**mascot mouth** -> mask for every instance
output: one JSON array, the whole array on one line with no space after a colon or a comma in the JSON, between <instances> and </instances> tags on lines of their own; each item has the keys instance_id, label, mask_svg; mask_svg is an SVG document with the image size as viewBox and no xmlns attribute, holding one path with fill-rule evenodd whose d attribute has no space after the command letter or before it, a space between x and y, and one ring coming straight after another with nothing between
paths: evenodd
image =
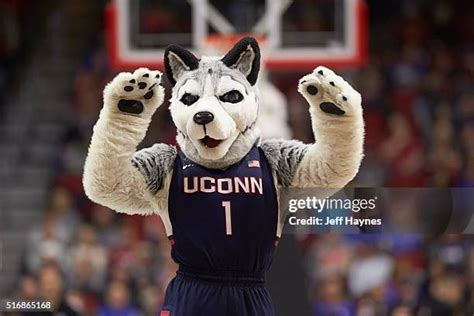
<instances>
[{"instance_id":1,"label":"mascot mouth","mask_svg":"<svg viewBox=\"0 0 474 316\"><path fill-rule=\"evenodd\" d=\"M218 146L222 141L223 140L214 139L208 136L206 136L199 141L205 146L209 148L214 148Z\"/></svg>"}]
</instances>

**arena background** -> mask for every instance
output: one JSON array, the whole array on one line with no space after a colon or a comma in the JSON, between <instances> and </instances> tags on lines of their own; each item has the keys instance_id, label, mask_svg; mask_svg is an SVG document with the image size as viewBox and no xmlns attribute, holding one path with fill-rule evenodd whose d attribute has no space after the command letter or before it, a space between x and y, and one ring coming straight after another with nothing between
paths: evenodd
<instances>
[{"instance_id":1,"label":"arena background","mask_svg":"<svg viewBox=\"0 0 474 316\"><path fill-rule=\"evenodd\" d=\"M84 194L81 182L83 164L92 129L101 106L103 86L119 71L110 66L105 43L104 13L107 1L0 0L0 298L45 299L52 301L56 310L69 314L110 315L157 315L166 286L177 268L169 258L170 247L159 218L117 215L113 211L89 201ZM383 1L369 0L369 53L366 65L357 69L337 69L362 94L366 127L365 160L352 186L390 187L474 187L474 26L473 22L474 2L467 0L396 0ZM317 235L284 235L269 284L280 315L474 315L474 237L466 234L445 234L434 236L419 234L321 234ZM296 90L297 81L305 71L269 70L266 77L280 92L271 90L285 106L269 114L278 116L286 110L289 129L276 130L306 142L313 141L306 103ZM165 105L158 110L143 146L158 142L175 143L175 130ZM312 14L301 15L301 23L312 23ZM163 13L155 18L170 21L171 17ZM310 1L296 1L304 8Z\"/></svg>"}]
</instances>

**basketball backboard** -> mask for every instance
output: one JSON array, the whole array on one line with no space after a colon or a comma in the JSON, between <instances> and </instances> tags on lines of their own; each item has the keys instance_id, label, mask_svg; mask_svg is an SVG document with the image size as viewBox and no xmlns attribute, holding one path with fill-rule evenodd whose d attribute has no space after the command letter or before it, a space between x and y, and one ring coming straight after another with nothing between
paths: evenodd
<instances>
[{"instance_id":1,"label":"basketball backboard","mask_svg":"<svg viewBox=\"0 0 474 316\"><path fill-rule=\"evenodd\" d=\"M367 47L367 8L364 0L240 0L113 0L108 6L106 14L107 28L107 42L110 60L113 67L124 69L130 69L142 66L161 69L163 65L163 55L165 47L170 44L178 44L190 49L197 55L222 55L240 38L248 35L256 37L261 46L263 61L269 70L306 70L320 64L332 67L356 67L365 63Z\"/></svg>"}]
</instances>

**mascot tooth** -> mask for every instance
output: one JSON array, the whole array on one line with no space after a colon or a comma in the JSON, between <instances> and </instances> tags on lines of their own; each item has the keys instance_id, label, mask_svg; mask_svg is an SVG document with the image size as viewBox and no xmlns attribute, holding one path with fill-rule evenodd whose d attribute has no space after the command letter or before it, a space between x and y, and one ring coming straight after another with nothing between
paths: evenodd
<instances>
[{"instance_id":1,"label":"mascot tooth","mask_svg":"<svg viewBox=\"0 0 474 316\"><path fill-rule=\"evenodd\" d=\"M280 190L286 188L342 188L356 175L363 155L364 128L360 95L347 82L326 67L319 67L299 81L298 90L309 104L315 143L306 144L293 140L266 140L260 143L260 133L256 125L259 102L256 84L260 63L260 54L257 42L252 38L243 38L223 57L196 57L190 52L176 45L169 46L165 53L165 73L173 86L170 108L172 118L176 126L179 148L165 144L158 144L136 152L137 146L143 139L155 110L162 104L164 96L160 72L141 68L132 73L120 73L104 90L104 104L94 130L84 169L83 182L86 194L91 200L127 214L160 214L172 245L171 255L180 267L167 289L163 310L166 315L275 315L271 299L264 286L264 274L269 269L282 226L279 215L277 198Z\"/></svg>"}]
</instances>

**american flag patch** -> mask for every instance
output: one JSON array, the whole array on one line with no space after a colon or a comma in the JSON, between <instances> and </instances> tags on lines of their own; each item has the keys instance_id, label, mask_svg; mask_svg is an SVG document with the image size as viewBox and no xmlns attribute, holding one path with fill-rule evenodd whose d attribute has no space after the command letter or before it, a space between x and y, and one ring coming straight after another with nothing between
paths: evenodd
<instances>
[{"instance_id":1,"label":"american flag patch","mask_svg":"<svg viewBox=\"0 0 474 316\"><path fill-rule=\"evenodd\" d=\"M248 162L248 167L253 168L260 168L260 162L257 160L251 160L249 161Z\"/></svg>"}]
</instances>

